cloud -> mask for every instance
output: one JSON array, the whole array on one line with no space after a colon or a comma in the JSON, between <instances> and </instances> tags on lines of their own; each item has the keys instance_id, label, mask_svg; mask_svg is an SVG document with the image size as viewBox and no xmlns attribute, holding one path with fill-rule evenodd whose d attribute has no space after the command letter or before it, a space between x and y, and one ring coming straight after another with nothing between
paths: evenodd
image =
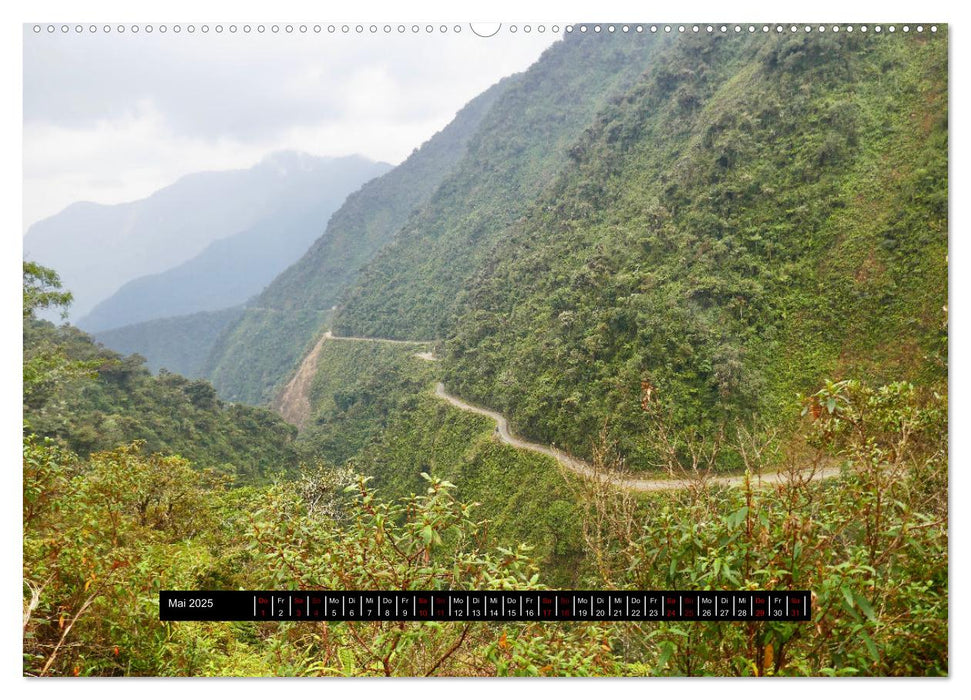
<instances>
[{"instance_id":1,"label":"cloud","mask_svg":"<svg viewBox=\"0 0 971 700\"><path fill-rule=\"evenodd\" d=\"M293 149L320 155L360 154L395 164L448 123L460 107L502 77L526 69L556 38L553 34L501 34L485 40L468 31L414 35L335 33L251 34L125 33L35 34L25 26L24 49L24 220L27 225L81 199L111 204L144 196L192 171L248 167L272 150Z\"/></svg>"}]
</instances>

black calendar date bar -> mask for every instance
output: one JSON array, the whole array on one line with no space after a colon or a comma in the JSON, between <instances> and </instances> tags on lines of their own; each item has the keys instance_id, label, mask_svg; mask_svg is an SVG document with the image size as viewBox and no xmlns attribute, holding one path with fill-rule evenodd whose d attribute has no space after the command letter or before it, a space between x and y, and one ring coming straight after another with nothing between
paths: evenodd
<instances>
[{"instance_id":1,"label":"black calendar date bar","mask_svg":"<svg viewBox=\"0 0 971 700\"><path fill-rule=\"evenodd\" d=\"M805 621L811 620L811 593L806 591L170 591L159 593L159 617L166 621L560 621L707 621L716 622Z\"/></svg>"}]
</instances>

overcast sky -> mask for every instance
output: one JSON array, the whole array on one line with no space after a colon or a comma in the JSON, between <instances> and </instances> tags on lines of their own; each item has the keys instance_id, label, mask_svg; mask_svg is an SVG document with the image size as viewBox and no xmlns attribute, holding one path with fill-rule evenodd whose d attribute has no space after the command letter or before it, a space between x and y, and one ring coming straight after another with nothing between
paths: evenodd
<instances>
[{"instance_id":1,"label":"overcast sky","mask_svg":"<svg viewBox=\"0 0 971 700\"><path fill-rule=\"evenodd\" d=\"M480 38L464 24L459 32L412 33L410 25L402 36L394 25L389 36L379 24L377 33L328 32L325 24L317 34L310 24L304 34L296 24L291 32L252 32L230 34L228 24L218 35L211 24L208 33L180 31L128 31L76 30L34 33L32 24L24 27L24 228L78 200L110 204L141 198L191 172L248 167L276 149L296 149L320 156L358 154L396 164L447 123L465 103L504 76L526 69L558 36L550 30L511 33L505 26L493 38Z\"/></svg>"}]
</instances>

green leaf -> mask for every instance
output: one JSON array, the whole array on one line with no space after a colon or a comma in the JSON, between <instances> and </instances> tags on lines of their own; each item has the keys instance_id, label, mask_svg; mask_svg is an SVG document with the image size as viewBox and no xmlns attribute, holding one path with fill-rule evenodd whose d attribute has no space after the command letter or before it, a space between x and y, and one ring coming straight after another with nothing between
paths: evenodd
<instances>
[{"instance_id":1,"label":"green leaf","mask_svg":"<svg viewBox=\"0 0 971 700\"><path fill-rule=\"evenodd\" d=\"M876 621L876 615L871 605L866 598L859 594L855 593L853 595L856 603L870 621Z\"/></svg>"},{"instance_id":2,"label":"green leaf","mask_svg":"<svg viewBox=\"0 0 971 700\"><path fill-rule=\"evenodd\" d=\"M840 589L843 596L847 604L847 609L852 610L855 604L854 596L852 592L849 587L844 585Z\"/></svg>"},{"instance_id":3,"label":"green leaf","mask_svg":"<svg viewBox=\"0 0 971 700\"><path fill-rule=\"evenodd\" d=\"M658 661L654 668L654 673L657 674L664 670L673 653L675 650L675 646L671 641L660 642L659 649L660 647L661 652L658 658Z\"/></svg>"},{"instance_id":4,"label":"green leaf","mask_svg":"<svg viewBox=\"0 0 971 700\"><path fill-rule=\"evenodd\" d=\"M861 636L872 659L876 662L880 662L880 656L878 648L872 638L866 633L861 631Z\"/></svg>"},{"instance_id":5,"label":"green leaf","mask_svg":"<svg viewBox=\"0 0 971 700\"><path fill-rule=\"evenodd\" d=\"M728 527L732 529L737 528L746 519L748 512L748 506L744 506L728 516L725 521Z\"/></svg>"},{"instance_id":6,"label":"green leaf","mask_svg":"<svg viewBox=\"0 0 971 700\"><path fill-rule=\"evenodd\" d=\"M350 675L354 672L355 664L355 658L353 652L349 649L345 647L337 649L338 660L340 664L342 672L346 675Z\"/></svg>"}]
</instances>

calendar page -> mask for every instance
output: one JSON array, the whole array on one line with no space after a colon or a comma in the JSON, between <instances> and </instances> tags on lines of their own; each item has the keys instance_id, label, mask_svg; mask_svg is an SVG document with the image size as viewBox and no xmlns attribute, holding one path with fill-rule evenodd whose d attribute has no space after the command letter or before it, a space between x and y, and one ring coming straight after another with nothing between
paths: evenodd
<instances>
[{"instance_id":1,"label":"calendar page","mask_svg":"<svg viewBox=\"0 0 971 700\"><path fill-rule=\"evenodd\" d=\"M23 25L23 676L714 677L945 676L949 673L948 369L949 327L949 30L947 22L439 21L417 13L411 21L29 21Z\"/></svg>"}]
</instances>

